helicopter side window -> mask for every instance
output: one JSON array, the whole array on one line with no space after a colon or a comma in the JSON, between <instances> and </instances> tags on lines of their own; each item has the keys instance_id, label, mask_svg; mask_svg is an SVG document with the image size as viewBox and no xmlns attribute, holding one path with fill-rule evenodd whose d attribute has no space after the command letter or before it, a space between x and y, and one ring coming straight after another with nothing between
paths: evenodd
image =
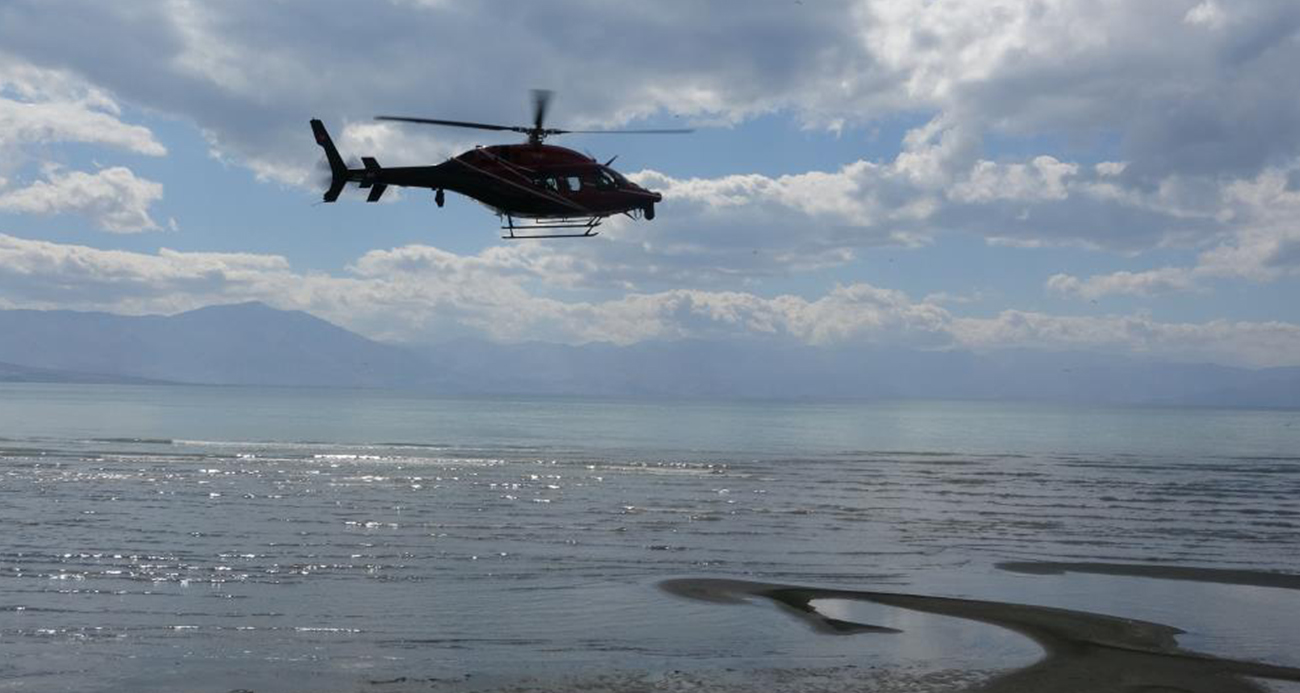
<instances>
[{"instance_id":1,"label":"helicopter side window","mask_svg":"<svg viewBox=\"0 0 1300 693\"><path fill-rule=\"evenodd\" d=\"M581 182L579 176L568 176L567 179L568 189L573 192L578 192L581 188Z\"/></svg>"},{"instance_id":2,"label":"helicopter side window","mask_svg":"<svg viewBox=\"0 0 1300 693\"><path fill-rule=\"evenodd\" d=\"M535 181L537 185L550 191L557 192L559 191L559 182L557 178L553 176L549 176L540 178Z\"/></svg>"}]
</instances>

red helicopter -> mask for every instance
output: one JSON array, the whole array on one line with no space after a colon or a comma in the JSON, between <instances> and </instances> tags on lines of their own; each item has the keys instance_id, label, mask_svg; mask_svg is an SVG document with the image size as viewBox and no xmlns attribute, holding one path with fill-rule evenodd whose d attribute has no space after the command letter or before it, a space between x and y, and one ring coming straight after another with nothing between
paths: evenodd
<instances>
[{"instance_id":1,"label":"red helicopter","mask_svg":"<svg viewBox=\"0 0 1300 693\"><path fill-rule=\"evenodd\" d=\"M313 118L311 125L317 143L324 149L332 179L322 201L335 202L347 182L357 182L360 188L369 188L368 202L377 202L389 186L433 188L436 205L443 207L445 190L461 193L492 208L502 220L505 239L587 237L598 235L596 229L606 217L618 214L650 220L655 217L655 205L663 196L634 184L609 166L617 156L602 164L587 155L566 148L544 144L548 136L573 133L678 134L692 132L688 129L616 130L566 130L543 127L551 96L550 91L533 91L534 120L532 126L507 126L459 121L378 115L377 120L394 121L523 133L529 138L526 144L480 146L434 166L381 167L374 157L363 157L360 169L347 167L321 121ZM533 220L529 225L516 225L515 218ZM550 232L521 235L516 231L539 231ZM565 229L580 229L576 232L553 233Z\"/></svg>"}]
</instances>

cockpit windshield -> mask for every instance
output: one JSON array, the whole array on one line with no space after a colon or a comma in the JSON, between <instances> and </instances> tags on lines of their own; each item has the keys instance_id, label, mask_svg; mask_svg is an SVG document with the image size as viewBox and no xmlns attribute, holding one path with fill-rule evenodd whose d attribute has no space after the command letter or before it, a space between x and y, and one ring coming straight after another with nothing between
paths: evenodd
<instances>
[{"instance_id":1,"label":"cockpit windshield","mask_svg":"<svg viewBox=\"0 0 1300 693\"><path fill-rule=\"evenodd\" d=\"M612 169L602 167L597 172L597 187L608 189L626 188L627 183L626 179L620 174Z\"/></svg>"}]
</instances>

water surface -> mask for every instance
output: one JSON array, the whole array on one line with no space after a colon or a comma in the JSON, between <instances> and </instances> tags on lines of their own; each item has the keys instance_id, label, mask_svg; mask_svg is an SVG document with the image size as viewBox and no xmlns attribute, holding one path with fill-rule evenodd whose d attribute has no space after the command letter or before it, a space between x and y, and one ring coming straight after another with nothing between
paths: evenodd
<instances>
[{"instance_id":1,"label":"water surface","mask_svg":"<svg viewBox=\"0 0 1300 693\"><path fill-rule=\"evenodd\" d=\"M446 399L385 391L0 384L0 519L8 529L0 549L0 687L18 690L350 690L372 681L507 682L538 673L701 671L891 665L910 641L885 634L821 637L786 615L762 606L723 610L666 596L654 585L670 577L714 576L1024 602L1140 618L1183 628L1180 644L1218 654L1297 664L1298 593L1284 589L1092 574L1028 575L998 570L1001 561L1144 563L1300 573L1300 413L1283 411L1066 407L948 402L869 403L639 402L556 399ZM911 664L938 669L975 659L1009 667L1028 650L1004 642L969 656L976 638L954 630L948 646L920 650Z\"/></svg>"}]
</instances>

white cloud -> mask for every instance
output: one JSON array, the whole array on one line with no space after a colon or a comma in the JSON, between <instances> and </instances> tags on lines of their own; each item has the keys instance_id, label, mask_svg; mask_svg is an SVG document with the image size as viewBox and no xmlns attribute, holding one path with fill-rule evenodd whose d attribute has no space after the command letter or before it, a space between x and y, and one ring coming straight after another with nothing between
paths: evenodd
<instances>
[{"instance_id":1,"label":"white cloud","mask_svg":"<svg viewBox=\"0 0 1300 693\"><path fill-rule=\"evenodd\" d=\"M422 342L472 334L504 341L539 339L574 343L600 341L628 344L651 339L708 338L781 338L822 345L861 343L932 348L964 347L983 350L1010 347L1109 351L1260 366L1300 364L1300 326L1279 322L1162 323L1144 315L1077 317L1006 310L991 318L961 317L938 304L938 299L914 300L902 292L861 283L839 286L813 299L793 295L763 296L747 292L687 290L627 294L610 300L561 300L540 296L530 288L530 278L540 270L525 252L496 248L474 255L459 255L423 245L366 253L342 276L298 272L281 256L232 253L193 253L163 249L155 254L103 250L0 235L0 292L11 306L100 309L134 313L173 312L218 302L261 300L283 308L307 310L374 338Z\"/></svg>"},{"instance_id":2,"label":"white cloud","mask_svg":"<svg viewBox=\"0 0 1300 693\"><path fill-rule=\"evenodd\" d=\"M785 176L644 177L670 194L653 236L626 224L607 227L618 243L603 246L598 262L587 249L573 262L632 269L630 283L685 277L750 277L793 270L779 258L819 258L804 268L822 268L866 245L927 243L944 231L963 230L1022 246L1072 245L1135 252L1168 245L1193 247L1218 240L1226 228L1213 192L1223 178L1249 178L1300 151L1300 76L1300 43L1291 38L1300 24L1300 9L1290 0L1175 2L1138 5L1122 0L1000 0L970 3L887 0L749 3L744 13L721 13L701 3L664 1L651 14L634 5L561 2L515 7L506 23L491 6L432 2L380 3L361 13L341 0L290 9L274 3L206 3L177 0L87 6L16 0L0 20L0 41L26 65L61 65L41 79L83 80L81 110L106 119L116 112L115 98L193 120L222 158L246 164L262 178L306 185L318 151L305 130L304 113L326 118L345 150L396 164L435 160L474 140L469 133L372 123L375 111L512 123L527 120L524 91L538 85L559 87L554 125L613 125L653 113L730 123L783 109L811 127L842 128L902 116L930 118L906 135L895 158ZM75 128L76 133L101 132L134 151L161 149L147 131L121 125ZM1076 162L1072 142L1106 142L1109 162ZM1036 149L1015 158L988 150L990 136ZM612 35L620 44L593 57L592 46Z\"/></svg>"},{"instance_id":3,"label":"white cloud","mask_svg":"<svg viewBox=\"0 0 1300 693\"><path fill-rule=\"evenodd\" d=\"M735 277L815 270L853 260L857 249L887 245L923 247L945 232L962 231L983 236L992 244L1021 247L1072 246L1132 253L1157 246L1186 246L1223 233L1230 227L1215 216L1224 207L1212 197L1221 191L1217 184L1206 190L1180 179L1168 179L1153 189L1120 178L1125 165L1113 161L1090 167L1041 155L1025 161L993 161L971 157L964 136L936 121L909 132L905 149L889 161L857 161L834 170L772 176L750 174L705 178L676 178L650 170L632 176L640 183L664 194L663 213L652 225L613 223L606 235L614 242L569 251L592 259L589 265L617 267L617 273L636 284L658 281L734 281ZM659 268L657 279L644 268Z\"/></svg>"},{"instance_id":4,"label":"white cloud","mask_svg":"<svg viewBox=\"0 0 1300 693\"><path fill-rule=\"evenodd\" d=\"M112 96L69 70L42 68L0 52L0 170L16 171L29 164L40 146L63 143L83 143L112 147L143 155L162 156L167 151L148 128L123 122L120 105ZM76 171L67 172L48 162L40 166L44 178L22 188L9 188L14 181L0 176L0 212L47 215L73 212L90 218L102 229L117 233L132 233L160 228L149 215L149 206L162 197L162 185L136 177L130 169L116 165L91 173Z\"/></svg>"},{"instance_id":5,"label":"white cloud","mask_svg":"<svg viewBox=\"0 0 1300 693\"><path fill-rule=\"evenodd\" d=\"M518 123L527 119L524 91L533 85L558 87L554 126L614 125L645 116L731 124L773 111L792 115L807 127L848 128L906 119L927 121L901 138L896 155L785 175L673 176L646 170L639 179L667 194L658 219L649 225L611 219L598 245L529 248L461 257L410 247L359 257L346 277L299 277L280 289L328 312L379 295L397 297L430 329L475 324L499 336L657 333L665 305L684 315L745 315L732 322L801 335L829 334L761 302L751 310L715 297L759 279L840 266L880 245L922 246L957 230L1018 247L1072 246L1135 254L1171 246L1200 254L1195 266L1048 279L1049 289L1083 297L1196 290L1218 281L1269 281L1297 271L1294 189L1278 182L1300 154L1299 6L1292 0L1198 1L995 0L968 3L885 0L747 3L746 11L721 13L706 4L667 0L650 12L635 4L573 2L519 5L504 22L497 6L439 2L379 2L361 12L342 0L289 8L277 3L200 3L182 0L67 5L63 0L13 0L0 11L0 41L14 57L0 67L0 134L25 143L87 141L146 154L164 153L149 130L122 122L119 102L189 119L205 133L215 153L268 179L303 184L319 152L306 131L306 117L325 117L346 153L372 154L388 165L435 160L470 142L464 133L372 123L374 112ZM119 232L157 227L148 214L156 183L101 174L63 174L3 196L11 210L80 212ZM575 304L534 297L526 287L541 278L567 289L613 287L638 293L625 304ZM416 286L422 262L480 289L478 298L448 282ZM414 263L385 279L383 263ZM705 294L673 294L680 286L705 287ZM833 313L834 302L795 311ZM483 277L503 277L499 287L480 287ZM860 146L852 129L843 146ZM376 317L375 330L396 329Z\"/></svg>"},{"instance_id":6,"label":"white cloud","mask_svg":"<svg viewBox=\"0 0 1300 693\"><path fill-rule=\"evenodd\" d=\"M161 156L167 151L146 127L124 123L120 118L120 106L108 94L65 71L40 68L0 55L0 151L22 145L67 142L80 142L107 145L141 154Z\"/></svg>"},{"instance_id":7,"label":"white cloud","mask_svg":"<svg viewBox=\"0 0 1300 693\"><path fill-rule=\"evenodd\" d=\"M1123 173L1127 166L1127 162L1101 162L1095 165L1094 169L1099 176L1117 176Z\"/></svg>"},{"instance_id":8,"label":"white cloud","mask_svg":"<svg viewBox=\"0 0 1300 693\"><path fill-rule=\"evenodd\" d=\"M1224 194L1224 215L1235 228L1233 241L1202 253L1196 271L1213 276L1241 277L1257 281L1270 281L1281 277L1300 273L1300 187L1294 184L1300 176L1300 159L1287 167L1270 168L1252 180L1237 180L1227 185Z\"/></svg>"},{"instance_id":9,"label":"white cloud","mask_svg":"<svg viewBox=\"0 0 1300 693\"><path fill-rule=\"evenodd\" d=\"M16 0L0 27L4 46L34 62L63 64L142 105L190 117L235 159L261 162L270 170L288 170L312 149L302 132L301 113L310 112L335 123L368 121L373 109L513 123L527 118L521 97L527 88L545 84L563 90L557 117L576 127L613 124L664 111L724 123L785 109L811 126L841 128L902 114L935 113L979 143L985 134L1117 136L1135 175L1252 173L1277 153L1294 154L1300 145L1295 64L1300 48L1290 37L1300 23L1300 13L1292 0L1134 4L1125 0L998 0L966 3L889 0L748 3L745 12L724 12L687 0L661 2L652 14L635 5L572 1L513 7L507 22L493 5L383 2L360 13L342 0L313 3L310 7L169 0L78 8L74 22L63 3ZM617 36L617 49L591 51ZM425 135L407 129L402 136L416 142Z\"/></svg>"},{"instance_id":10,"label":"white cloud","mask_svg":"<svg viewBox=\"0 0 1300 693\"><path fill-rule=\"evenodd\" d=\"M1049 156L1038 156L1027 164L1000 164L990 161L978 161L967 178L953 186L950 195L953 199L963 202L986 202L996 200L1031 201L1040 200L1062 200L1068 197L1066 179L1076 174L1080 167L1076 164L1066 163Z\"/></svg>"},{"instance_id":11,"label":"white cloud","mask_svg":"<svg viewBox=\"0 0 1300 693\"><path fill-rule=\"evenodd\" d=\"M1297 365L1300 359L1300 325L1282 322L1256 322L1217 320L1201 323L1164 323L1143 315L1077 317L1007 310L992 318L957 318L951 331L959 344L973 349L991 349L1012 347L1073 350L1099 350L1183 360L1195 360L1261 367Z\"/></svg>"},{"instance_id":12,"label":"white cloud","mask_svg":"<svg viewBox=\"0 0 1300 693\"><path fill-rule=\"evenodd\" d=\"M284 257L236 253L185 253L164 249L154 254L99 249L85 246L24 239L0 234L0 289L13 305L37 308L70 308L115 310L128 313L175 312L219 301L259 297L298 276L290 272L288 261Z\"/></svg>"},{"instance_id":13,"label":"white cloud","mask_svg":"<svg viewBox=\"0 0 1300 693\"><path fill-rule=\"evenodd\" d=\"M1047 279L1046 288L1055 292L1092 300L1111 295L1151 296L1166 293L1192 290L1196 284L1190 272L1182 268L1166 267L1137 273L1124 271L1082 279L1066 274L1056 274Z\"/></svg>"},{"instance_id":14,"label":"white cloud","mask_svg":"<svg viewBox=\"0 0 1300 693\"><path fill-rule=\"evenodd\" d=\"M955 304L959 305L976 303L984 300L988 297L982 291L976 290L965 294L944 291L936 292L926 295L921 302L937 305L950 304Z\"/></svg>"},{"instance_id":15,"label":"white cloud","mask_svg":"<svg viewBox=\"0 0 1300 693\"><path fill-rule=\"evenodd\" d=\"M1201 25L1214 29L1222 28L1226 21L1226 14L1215 0L1204 0L1186 12L1184 20L1190 24Z\"/></svg>"},{"instance_id":16,"label":"white cloud","mask_svg":"<svg viewBox=\"0 0 1300 693\"><path fill-rule=\"evenodd\" d=\"M1081 279L1070 275L1058 274L1049 278L1046 285L1049 290L1088 299L1117 294L1145 296L1202 289L1211 281L1226 279L1268 282L1300 273L1300 190L1291 184L1300 171L1300 161L1284 167L1271 167L1252 179L1229 180L1216 188L1212 197L1223 234L1230 236L1228 240L1200 253L1196 265L1187 267L1166 267L1139 272L1123 271Z\"/></svg>"},{"instance_id":17,"label":"white cloud","mask_svg":"<svg viewBox=\"0 0 1300 693\"><path fill-rule=\"evenodd\" d=\"M137 177L126 167L112 167L92 173L77 171L65 172L50 170L46 180L38 181L24 188L0 192L0 211L44 215L73 213L88 217L104 230L116 233L132 233L160 229L148 213L150 205L162 197L163 188L161 184Z\"/></svg>"}]
</instances>

